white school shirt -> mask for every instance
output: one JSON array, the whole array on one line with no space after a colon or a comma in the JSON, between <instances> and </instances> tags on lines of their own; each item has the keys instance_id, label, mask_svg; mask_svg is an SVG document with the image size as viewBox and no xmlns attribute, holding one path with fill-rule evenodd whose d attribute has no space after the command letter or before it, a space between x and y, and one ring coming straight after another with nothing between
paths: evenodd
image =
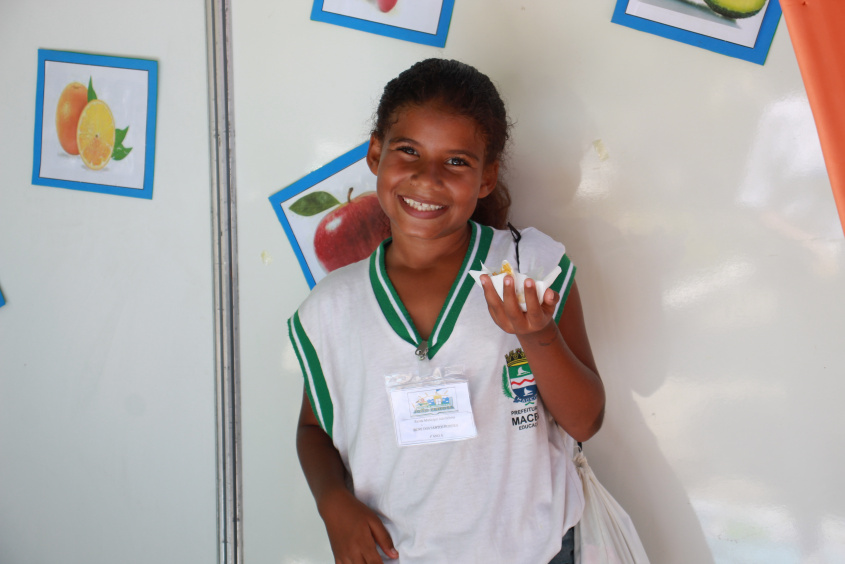
<instances>
[{"instance_id":1,"label":"white school shirt","mask_svg":"<svg viewBox=\"0 0 845 564\"><path fill-rule=\"evenodd\" d=\"M520 344L515 336L505 333L492 321L482 291L467 272L480 269L482 260L493 270L505 259L516 266L515 247L511 232L471 223L471 239L464 262L431 334L426 360L419 361L415 353L422 341L386 273L384 261L385 241L369 258L330 273L313 290L288 323L290 336L305 378L306 391L322 428L328 433L353 479L355 496L376 512L389 532L400 555L400 564L475 563L544 564L559 552L562 535L580 520L584 502L581 483L572 460L575 441L560 429L542 405L529 366L519 359ZM384 377L416 368L422 362L428 368L464 366L478 435L467 440L399 447ZM551 287L562 295L554 318L558 321L576 271L562 245L534 228L525 228L518 246L520 269L540 279L558 264L563 271Z\"/></svg>"}]
</instances>

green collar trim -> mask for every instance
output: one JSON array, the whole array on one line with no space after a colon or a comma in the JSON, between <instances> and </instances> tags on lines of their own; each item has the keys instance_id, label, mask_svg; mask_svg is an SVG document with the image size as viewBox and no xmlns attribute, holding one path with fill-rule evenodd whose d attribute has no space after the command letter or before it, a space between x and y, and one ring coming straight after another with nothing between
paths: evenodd
<instances>
[{"instance_id":1,"label":"green collar trim","mask_svg":"<svg viewBox=\"0 0 845 564\"><path fill-rule=\"evenodd\" d=\"M493 237L493 229L470 221L471 233L468 248L458 275L453 284L432 331L427 348L427 357L431 360L448 340L454 329L461 311L474 284L474 280L469 274L469 270L478 270L487 257ZM370 281L377 301L384 316L396 334L405 341L417 348L424 344L407 311L401 301L386 272L385 251L389 239L380 244L370 259Z\"/></svg>"}]
</instances>

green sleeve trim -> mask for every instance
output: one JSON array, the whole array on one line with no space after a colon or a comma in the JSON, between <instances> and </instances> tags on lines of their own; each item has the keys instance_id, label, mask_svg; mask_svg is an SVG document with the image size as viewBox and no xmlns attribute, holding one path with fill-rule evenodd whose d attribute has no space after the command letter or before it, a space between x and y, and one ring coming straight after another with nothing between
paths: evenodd
<instances>
[{"instance_id":1,"label":"green sleeve trim","mask_svg":"<svg viewBox=\"0 0 845 564\"><path fill-rule=\"evenodd\" d=\"M331 437L333 428L333 407L325 376L322 370L316 351L302 326L298 311L288 321L289 333L305 382L306 391L313 410L323 430Z\"/></svg>"},{"instance_id":2,"label":"green sleeve trim","mask_svg":"<svg viewBox=\"0 0 845 564\"><path fill-rule=\"evenodd\" d=\"M550 287L559 294L560 298L555 315L555 323L559 323L566 302L575 279L575 274L576 268L567 255L564 254L559 263L561 269L561 273Z\"/></svg>"}]
</instances>

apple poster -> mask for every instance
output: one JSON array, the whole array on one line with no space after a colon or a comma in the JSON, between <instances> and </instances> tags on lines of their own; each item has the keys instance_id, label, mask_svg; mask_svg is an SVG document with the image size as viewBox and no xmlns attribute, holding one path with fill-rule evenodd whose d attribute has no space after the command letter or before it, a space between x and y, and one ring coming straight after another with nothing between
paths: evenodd
<instances>
[{"instance_id":1,"label":"apple poster","mask_svg":"<svg viewBox=\"0 0 845 564\"><path fill-rule=\"evenodd\" d=\"M389 221L382 210L375 193L376 179L365 162L367 142L275 194L270 199L296 254L310 288L331 271L369 257L379 244L390 235Z\"/></svg>"}]
</instances>

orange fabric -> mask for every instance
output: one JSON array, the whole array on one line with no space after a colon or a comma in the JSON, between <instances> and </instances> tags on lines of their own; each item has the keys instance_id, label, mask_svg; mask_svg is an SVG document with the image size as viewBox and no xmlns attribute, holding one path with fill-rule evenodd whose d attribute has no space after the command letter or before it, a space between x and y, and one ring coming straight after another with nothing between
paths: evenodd
<instances>
[{"instance_id":1,"label":"orange fabric","mask_svg":"<svg viewBox=\"0 0 845 564\"><path fill-rule=\"evenodd\" d=\"M845 0L779 0L798 62L820 140L827 170L842 225L845 231L845 30Z\"/></svg>"}]
</instances>

